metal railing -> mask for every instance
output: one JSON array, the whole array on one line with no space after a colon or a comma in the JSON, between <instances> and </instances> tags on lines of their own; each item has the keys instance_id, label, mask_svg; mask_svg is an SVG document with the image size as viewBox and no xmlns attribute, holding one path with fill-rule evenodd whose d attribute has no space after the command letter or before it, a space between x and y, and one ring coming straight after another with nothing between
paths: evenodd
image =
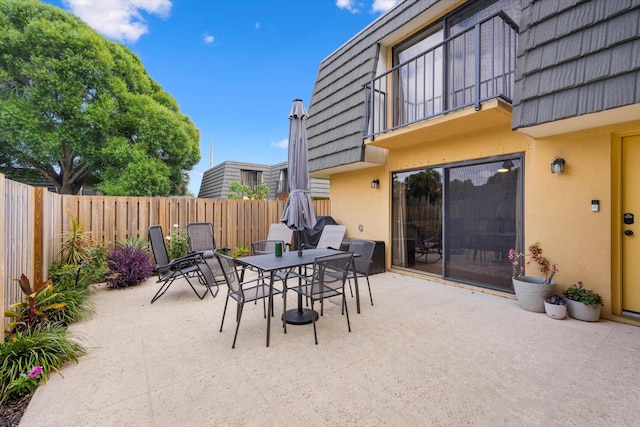
<instances>
[{"instance_id":1,"label":"metal railing","mask_svg":"<svg viewBox=\"0 0 640 427\"><path fill-rule=\"evenodd\" d=\"M505 14L501 12L480 22L468 29L444 40L432 48L382 74L365 85L366 126L363 137L372 139L377 135L473 105L479 111L481 102L500 97L511 103L513 89L517 44L518 26Z\"/></svg>"}]
</instances>

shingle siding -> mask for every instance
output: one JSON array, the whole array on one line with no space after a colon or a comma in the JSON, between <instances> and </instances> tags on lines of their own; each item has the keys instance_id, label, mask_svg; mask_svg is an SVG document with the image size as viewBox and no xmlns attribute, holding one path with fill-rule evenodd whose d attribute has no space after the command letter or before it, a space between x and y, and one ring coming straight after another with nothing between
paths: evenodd
<instances>
[{"instance_id":1,"label":"shingle siding","mask_svg":"<svg viewBox=\"0 0 640 427\"><path fill-rule=\"evenodd\" d=\"M512 126L515 129L619 107L640 102L637 84L640 73L640 0L609 1L605 0L571 1L560 2L551 0L533 1L523 1L523 19L521 23Z\"/></svg>"},{"instance_id":2,"label":"shingle siding","mask_svg":"<svg viewBox=\"0 0 640 427\"><path fill-rule=\"evenodd\" d=\"M380 40L439 2L439 0L407 0L383 16L359 33L333 53L320 64L309 109L309 117L307 124L309 147L309 171L315 171L356 162L363 161L365 118L365 96L364 85L374 77L377 66Z\"/></svg>"}]
</instances>

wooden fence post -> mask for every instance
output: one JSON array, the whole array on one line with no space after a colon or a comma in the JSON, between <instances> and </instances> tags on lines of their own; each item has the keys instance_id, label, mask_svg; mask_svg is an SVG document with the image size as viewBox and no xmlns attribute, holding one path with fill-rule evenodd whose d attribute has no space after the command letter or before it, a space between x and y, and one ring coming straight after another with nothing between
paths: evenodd
<instances>
[{"instance_id":1,"label":"wooden fence post","mask_svg":"<svg viewBox=\"0 0 640 427\"><path fill-rule=\"evenodd\" d=\"M4 174L0 174L0 213L2 216L2 220L0 220L0 302L2 309L3 320L4 318L4 311L6 308L5 295L6 289L8 285L7 280L8 280L6 270L6 249L7 243L5 227L6 209L6 182ZM4 342L5 319L2 323L2 331L0 336Z\"/></svg>"},{"instance_id":2,"label":"wooden fence post","mask_svg":"<svg viewBox=\"0 0 640 427\"><path fill-rule=\"evenodd\" d=\"M33 254L34 258L34 283L40 283L44 280L43 277L43 192L47 189L41 188L35 188L34 207L34 231L33 238L34 250Z\"/></svg>"}]
</instances>

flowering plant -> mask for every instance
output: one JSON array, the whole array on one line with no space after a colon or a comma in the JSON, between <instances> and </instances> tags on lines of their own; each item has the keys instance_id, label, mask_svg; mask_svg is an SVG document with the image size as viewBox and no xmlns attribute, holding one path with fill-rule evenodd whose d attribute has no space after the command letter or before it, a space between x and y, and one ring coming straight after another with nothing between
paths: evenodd
<instances>
[{"instance_id":1,"label":"flowering plant","mask_svg":"<svg viewBox=\"0 0 640 427\"><path fill-rule=\"evenodd\" d=\"M153 273L154 265L149 254L140 249L130 246L116 246L111 252L107 258L107 263L109 267L109 271L106 283L108 288L123 288L136 285L142 282Z\"/></svg>"},{"instance_id":2,"label":"flowering plant","mask_svg":"<svg viewBox=\"0 0 640 427\"><path fill-rule=\"evenodd\" d=\"M165 238L167 241L167 251L170 259L174 259L182 257L186 255L188 251L189 247L189 243L188 238L186 231L180 229L178 224L174 224L172 229L170 235Z\"/></svg>"},{"instance_id":3,"label":"flowering plant","mask_svg":"<svg viewBox=\"0 0 640 427\"><path fill-rule=\"evenodd\" d=\"M558 270L557 264L550 262L547 258L542 256L542 250L538 241L536 243L529 245L527 253L516 253L513 248L509 250L508 257L512 264L513 273L513 277L517 279L524 275L524 266L521 261L527 257L531 258L527 261L527 265L532 261L538 265L538 270L544 275L545 279L543 283L547 284L551 282L555 274Z\"/></svg>"},{"instance_id":4,"label":"flowering plant","mask_svg":"<svg viewBox=\"0 0 640 427\"><path fill-rule=\"evenodd\" d=\"M43 366L34 366L27 374L21 373L19 378L13 381L10 385L7 391L7 395L19 396L25 394L30 394L34 392L37 386L39 381L38 377L42 374L43 370Z\"/></svg>"},{"instance_id":5,"label":"flowering plant","mask_svg":"<svg viewBox=\"0 0 640 427\"><path fill-rule=\"evenodd\" d=\"M604 305L602 297L594 291L589 289L584 288L583 282L580 281L576 284L572 284L568 289L563 292L563 295L568 299L581 302L586 305L591 306L595 308L599 305L603 306Z\"/></svg>"}]
</instances>

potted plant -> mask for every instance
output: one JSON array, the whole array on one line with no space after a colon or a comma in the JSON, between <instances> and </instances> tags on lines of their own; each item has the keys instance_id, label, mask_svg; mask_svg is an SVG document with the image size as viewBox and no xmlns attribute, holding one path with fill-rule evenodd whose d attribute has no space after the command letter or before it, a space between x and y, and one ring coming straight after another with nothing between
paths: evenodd
<instances>
[{"instance_id":1,"label":"potted plant","mask_svg":"<svg viewBox=\"0 0 640 427\"><path fill-rule=\"evenodd\" d=\"M542 251L539 242L530 245L526 254L522 253L516 253L515 249L510 249L508 257L512 264L513 272L512 282L519 305L525 310L542 313L545 312L544 300L549 298L555 293L553 278L558 269L555 263L552 264L547 258L542 256ZM538 267L539 272L543 274L544 278L529 276L524 276L524 268L523 261L528 257L527 265L533 261Z\"/></svg>"},{"instance_id":2,"label":"potted plant","mask_svg":"<svg viewBox=\"0 0 640 427\"><path fill-rule=\"evenodd\" d=\"M548 316L555 319L565 319L567 312L567 299L561 295L555 293L549 298L544 300L545 311Z\"/></svg>"},{"instance_id":3,"label":"potted plant","mask_svg":"<svg viewBox=\"0 0 640 427\"><path fill-rule=\"evenodd\" d=\"M584 288L583 284L580 280L577 284L573 284L562 293L567 299L568 316L579 320L595 322L599 320L601 308L604 304L601 296L592 290Z\"/></svg>"}]
</instances>

